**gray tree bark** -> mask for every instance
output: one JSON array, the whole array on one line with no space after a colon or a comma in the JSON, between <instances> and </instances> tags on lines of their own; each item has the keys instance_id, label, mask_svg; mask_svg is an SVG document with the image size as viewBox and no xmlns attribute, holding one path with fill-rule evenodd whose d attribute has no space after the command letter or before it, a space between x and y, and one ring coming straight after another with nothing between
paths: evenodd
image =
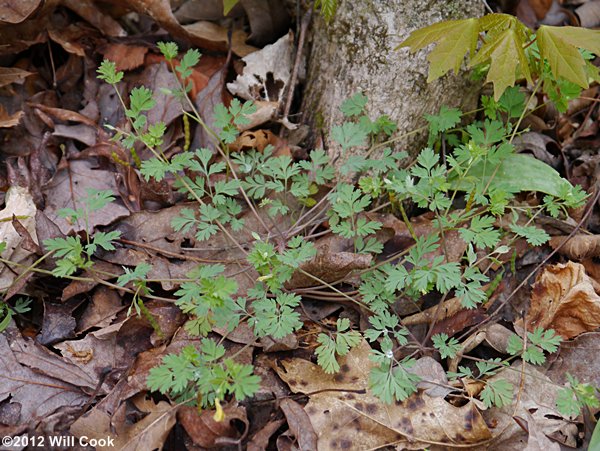
<instances>
[{"instance_id":1,"label":"gray tree bark","mask_svg":"<svg viewBox=\"0 0 600 451\"><path fill-rule=\"evenodd\" d=\"M304 119L318 131L322 132L331 156L339 167L349 154L342 155L341 149L327 137L332 126L341 124L344 120L339 108L343 101L360 90L370 99L366 109L372 120L385 113L398 124L398 135L406 133L426 124L423 115L427 113L437 113L441 106L459 107L465 112L476 105L480 85L471 81L468 76L451 73L432 83L427 83L428 63L425 50L411 55L406 48L394 50L413 30L444 20L477 17L484 13L483 2L479 0L341 0L334 18L328 25L320 18L316 18L312 32L312 46L309 58L306 90L303 102ZM426 142L425 132L398 141L394 147L398 150L407 150L411 156L417 154Z\"/></svg>"}]
</instances>

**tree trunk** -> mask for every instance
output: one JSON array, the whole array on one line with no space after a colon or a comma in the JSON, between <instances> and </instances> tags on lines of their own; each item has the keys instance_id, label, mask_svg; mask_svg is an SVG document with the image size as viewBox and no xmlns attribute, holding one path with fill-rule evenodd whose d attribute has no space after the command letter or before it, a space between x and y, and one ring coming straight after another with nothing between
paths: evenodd
<instances>
[{"instance_id":1,"label":"tree trunk","mask_svg":"<svg viewBox=\"0 0 600 451\"><path fill-rule=\"evenodd\" d=\"M405 48L395 51L395 47L406 38L411 31L444 20L481 16L484 3L480 0L341 0L335 16L329 25L319 17L314 21L312 49L309 57L307 87L304 97L303 109L306 121L323 134L326 146L338 166L349 157L327 137L332 126L341 124L344 119L338 108L344 100L361 90L369 99L367 110L371 120L382 114L387 114L398 126L398 135L414 130L426 123L423 117L425 113L437 113L441 106L459 107L464 111L474 108L477 101L479 84L470 81L468 75L451 73L431 83L426 83L429 64L424 50L413 55ZM395 148L399 150L406 150L412 155L418 153L426 142L426 131L398 141Z\"/></svg>"}]
</instances>

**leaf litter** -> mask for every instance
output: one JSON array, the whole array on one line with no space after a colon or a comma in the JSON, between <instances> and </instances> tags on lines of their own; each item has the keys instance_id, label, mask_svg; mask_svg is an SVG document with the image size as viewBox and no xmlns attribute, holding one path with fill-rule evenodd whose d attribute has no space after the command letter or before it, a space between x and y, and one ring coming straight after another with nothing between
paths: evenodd
<instances>
[{"instance_id":1,"label":"leaf litter","mask_svg":"<svg viewBox=\"0 0 600 451\"><path fill-rule=\"evenodd\" d=\"M370 449L387 446L399 449L440 449L467 445L475 449L555 449L582 445L585 418L560 414L555 406L561 389L569 384L568 374L598 387L597 361L591 357L599 346L600 307L597 234L568 235L575 224L555 222L558 231L549 243L564 259L539 271L523 318L510 324L514 315L506 313L509 284L484 285L491 290L489 303L476 310L466 310L456 295L438 303L426 298L399 321L422 341L422 352L409 373L421 376L413 395L388 405L370 393L371 346L365 340L338 358L340 373L328 374L310 358L319 333L335 328L336 320L345 319L361 330L367 329L370 313L347 301L358 292L362 274L376 262L372 255L358 252L352 240L326 234L332 220L322 214L311 219L317 253L294 270L284 288L303 297L298 313L304 326L296 333L256 340L248 322L231 329L215 327L211 331L237 363L253 363L263 382L254 399L202 410L147 392L148 373L167 355L201 343L185 331L190 321L170 299L198 264L224 265L224 275L236 282L242 295L252 289L260 275L247 263L246 254L256 240L253 230L281 245L307 205L294 205L294 212L269 218L267 205L238 213L246 227L236 231L229 225L204 242L187 230L173 230L172 221L186 206L183 196L174 189L174 178L156 184L141 177L133 154L107 138L106 123L130 131L115 94L95 78L96 62L104 55L127 73L125 92L143 84L155 92L156 107L148 113L149 123L165 122L169 156L214 142L200 126L190 130L186 114L196 107L212 127L214 106L237 95L260 105L248 124L238 124L239 135L229 150L246 153L278 147L273 157L304 159L306 150L290 145L270 128L294 87L293 64L295 42L281 1L266 8L257 1L243 1L228 15L246 20L249 27L228 29L220 0L209 2L201 16L194 0L179 2L174 13L169 2L126 1L122 4L136 15L95 2L9 0L0 6L1 55L17 56L12 67L0 68L0 126L10 173L17 171L23 187L7 174L0 228L4 249L0 283L7 299L25 295L34 301L31 311L15 312L0 337L2 373L0 377L0 427L7 433L46 433L114 439L117 449L170 449L245 446L249 449ZM597 131L597 115L584 115L595 103L571 104L567 115L547 110L531 119L530 130L515 141L519 150L555 167L551 173L529 155L514 155L499 171L511 192L526 186L541 193L558 194L564 184L558 172L589 188L597 182ZM121 232L114 251L94 252L94 270L81 271L81 280L58 282L27 272L43 254L43 240L59 236L84 238L93 232ZM498 370L484 383L467 376L448 378L445 368L457 372L476 359L507 354L514 329L523 338L540 326L554 330L567 341L541 371L521 360ZM361 219L383 223L376 235L391 261L395 261L421 237L436 231L435 218L416 209L407 224L397 212L360 214ZM149 43L165 38L165 33L209 53L193 70L192 105L183 104L166 92L179 89L170 67ZM152 262L153 268L146 275L152 287L136 315L130 302L142 288L131 282L119 285L112 282L131 268ZM90 213L86 220L61 216L59 210L80 208L90 189L111 191L117 201ZM469 246L460 227L445 236L446 247L426 253L428 260L443 256L446 263L460 263ZM515 404L491 408L481 401L481 392L499 380L510 383ZM462 335L458 354L446 361L431 356L431 334ZM544 48L553 43L573 55L576 31L549 30L540 36ZM527 265L527 244L520 239L518 256L499 257L499 263L512 264L510 277L523 278L532 271ZM555 21L561 11L526 1L537 20ZM493 69L488 76L497 88L512 81ZM596 234L600 223L595 211L586 226ZM484 167L473 168L486 183L494 176ZM520 54L507 36L503 44L518 58ZM545 133L553 122L560 124L557 136ZM580 82L584 73L564 74L565 78ZM598 98L598 86L591 86L585 96ZM207 177L207 186L214 188L222 179ZM307 202L327 202L320 192ZM45 261L38 268L47 273L54 267ZM144 161L152 156L145 150L136 149ZM38 64L42 53L52 64ZM235 234L238 246L233 245L227 235ZM467 52L467 36L459 42ZM540 199L518 199L525 204Z\"/></svg>"}]
</instances>

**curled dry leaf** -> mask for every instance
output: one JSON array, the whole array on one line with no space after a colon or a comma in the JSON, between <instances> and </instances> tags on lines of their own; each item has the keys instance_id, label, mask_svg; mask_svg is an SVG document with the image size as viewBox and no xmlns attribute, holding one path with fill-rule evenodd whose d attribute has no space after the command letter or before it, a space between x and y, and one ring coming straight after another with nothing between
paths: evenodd
<instances>
[{"instance_id":1,"label":"curled dry leaf","mask_svg":"<svg viewBox=\"0 0 600 451\"><path fill-rule=\"evenodd\" d=\"M546 329L553 329L565 339L573 338L585 332L589 332L600 326L600 297L596 293L591 279L585 272L585 268L578 263L568 262L568 263L547 266L537 279L532 291L530 308L524 321L520 320L515 323L515 327L523 329L526 324L529 331L539 327Z\"/></svg>"},{"instance_id":2,"label":"curled dry leaf","mask_svg":"<svg viewBox=\"0 0 600 451\"><path fill-rule=\"evenodd\" d=\"M19 111L11 115L6 110L1 104L0 106L0 128L10 128L18 125L19 121L23 117L24 113L23 111Z\"/></svg>"},{"instance_id":3,"label":"curled dry leaf","mask_svg":"<svg viewBox=\"0 0 600 451\"><path fill-rule=\"evenodd\" d=\"M190 35L196 38L211 42L213 46L219 47L225 50L229 44L228 32L227 28L222 27L212 22L204 21L200 21L195 23L184 26L183 29ZM249 36L243 30L233 30L231 38L231 47L233 53L240 57L244 57L258 50L258 49L245 43Z\"/></svg>"},{"instance_id":4,"label":"curled dry leaf","mask_svg":"<svg viewBox=\"0 0 600 451\"><path fill-rule=\"evenodd\" d=\"M313 450L317 449L317 437L307 413L298 403L290 399L283 399L280 404L280 406L287 420L290 430L296 438L300 450Z\"/></svg>"},{"instance_id":5,"label":"curled dry leaf","mask_svg":"<svg viewBox=\"0 0 600 451\"><path fill-rule=\"evenodd\" d=\"M23 83L26 77L33 75L32 73L15 67L0 67L0 87L2 87L14 83Z\"/></svg>"},{"instance_id":6,"label":"curled dry leaf","mask_svg":"<svg viewBox=\"0 0 600 451\"><path fill-rule=\"evenodd\" d=\"M179 411L177 417L179 421L195 444L205 448L211 448L221 445L232 445L238 443L246 435L248 424L245 408L233 406L227 406L223 407L224 417L224 421L214 421L214 410L205 410L199 413L197 408L187 406L183 406ZM238 430L233 426L232 420L240 420L245 424L246 430L240 437Z\"/></svg>"},{"instance_id":7,"label":"curled dry leaf","mask_svg":"<svg viewBox=\"0 0 600 451\"><path fill-rule=\"evenodd\" d=\"M145 415L140 421L133 423L126 421L116 421L113 425L109 414L97 407L75 421L70 427L70 431L76 438L85 436L89 439L104 439L102 443L106 443L107 438L114 440L112 446L96 446L96 451L108 451L117 449L123 451L132 451L162 449L165 441L176 420L177 407L173 407L163 400L156 404L150 399L146 399L144 393L131 399L133 403L141 413Z\"/></svg>"},{"instance_id":8,"label":"curled dry leaf","mask_svg":"<svg viewBox=\"0 0 600 451\"><path fill-rule=\"evenodd\" d=\"M238 76L234 82L228 83L227 87L232 94L237 95L247 100L259 100L281 102L286 92L292 69L292 38L290 32L273 44L266 46L261 50L246 56L241 60L246 64L242 74Z\"/></svg>"},{"instance_id":9,"label":"curled dry leaf","mask_svg":"<svg viewBox=\"0 0 600 451\"><path fill-rule=\"evenodd\" d=\"M317 252L314 258L300 265L300 269L305 272L296 271L286 285L287 289L310 287L318 284L314 277L329 283L343 279L353 271L368 268L372 260L372 255L368 254L359 254L348 251L347 244L351 241L337 236L332 236L320 239L316 242ZM310 277L304 273L314 276Z\"/></svg>"},{"instance_id":10,"label":"curled dry leaf","mask_svg":"<svg viewBox=\"0 0 600 451\"><path fill-rule=\"evenodd\" d=\"M588 1L579 6L575 11L575 13L579 19L582 27L591 28L600 26L600 2L596 1Z\"/></svg>"},{"instance_id":11,"label":"curled dry leaf","mask_svg":"<svg viewBox=\"0 0 600 451\"><path fill-rule=\"evenodd\" d=\"M600 235L575 235L570 239L566 236L556 236L552 237L549 243L553 249L560 247L559 252L563 255L570 259L579 261L588 258L600 256Z\"/></svg>"},{"instance_id":12,"label":"curled dry leaf","mask_svg":"<svg viewBox=\"0 0 600 451\"><path fill-rule=\"evenodd\" d=\"M592 331L600 326L600 297L596 294L591 279L585 272L583 265L572 262L547 266L537 279L532 290L531 305L525 320L516 321L515 326L522 329L526 325L530 331L538 327L546 329L553 329L565 339L573 338L585 332Z\"/></svg>"},{"instance_id":13,"label":"curled dry leaf","mask_svg":"<svg viewBox=\"0 0 600 451\"><path fill-rule=\"evenodd\" d=\"M307 360L296 358L281 361L282 368L276 367L278 374L289 386L293 392L309 394L309 403L304 407L318 436L318 450L361 449L373 449L394 443L400 449L420 449L434 443L441 444L475 444L492 438L489 429L474 403L470 402L460 407L453 406L440 397L434 398L420 392L402 402L386 405L367 391L369 374L372 364L369 359L370 347L364 340L360 345L354 348L345 356L339 359L341 371L337 374L325 374L319 366Z\"/></svg>"},{"instance_id":14,"label":"curled dry leaf","mask_svg":"<svg viewBox=\"0 0 600 451\"><path fill-rule=\"evenodd\" d=\"M148 51L148 46L128 45L120 43L111 43L99 50L107 60L115 62L116 70L121 71L126 71L138 68L144 64L145 57Z\"/></svg>"},{"instance_id":15,"label":"curled dry leaf","mask_svg":"<svg viewBox=\"0 0 600 451\"><path fill-rule=\"evenodd\" d=\"M245 131L237 137L235 141L229 145L230 150L238 152L241 151L245 151L255 149L261 152L264 150L267 145L271 144L273 133L269 130L258 130L254 131Z\"/></svg>"}]
</instances>

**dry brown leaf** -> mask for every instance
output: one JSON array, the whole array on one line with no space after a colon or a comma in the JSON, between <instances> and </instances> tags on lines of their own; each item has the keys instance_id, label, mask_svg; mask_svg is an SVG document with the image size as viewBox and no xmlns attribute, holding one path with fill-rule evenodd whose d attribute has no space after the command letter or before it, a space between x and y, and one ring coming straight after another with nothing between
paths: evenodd
<instances>
[{"instance_id":1,"label":"dry brown leaf","mask_svg":"<svg viewBox=\"0 0 600 451\"><path fill-rule=\"evenodd\" d=\"M145 57L148 51L148 47L143 46L129 45L118 43L109 43L108 45L100 50L104 57L109 60L115 62L117 72L118 71L126 71L138 68L144 64Z\"/></svg>"},{"instance_id":2,"label":"dry brown leaf","mask_svg":"<svg viewBox=\"0 0 600 451\"><path fill-rule=\"evenodd\" d=\"M560 451L561 449L558 443L551 441L543 432L533 417L530 412L526 411L527 419L526 418L529 435L527 445L524 451Z\"/></svg>"},{"instance_id":3,"label":"dry brown leaf","mask_svg":"<svg viewBox=\"0 0 600 451\"><path fill-rule=\"evenodd\" d=\"M247 116L248 123L237 126L240 131L249 130L262 125L274 119L276 115L279 105L277 102L269 101L254 101L257 108L255 112ZM269 142L276 147L277 135L272 135Z\"/></svg>"},{"instance_id":4,"label":"dry brown leaf","mask_svg":"<svg viewBox=\"0 0 600 451\"><path fill-rule=\"evenodd\" d=\"M41 0L5 0L0 3L0 22L15 24L22 22L28 17L40 6Z\"/></svg>"},{"instance_id":5,"label":"dry brown leaf","mask_svg":"<svg viewBox=\"0 0 600 451\"><path fill-rule=\"evenodd\" d=\"M19 124L20 119L23 117L24 113L23 111L19 111L11 115L10 115L2 105L0 105L0 128L10 128L15 126Z\"/></svg>"},{"instance_id":6,"label":"dry brown leaf","mask_svg":"<svg viewBox=\"0 0 600 451\"><path fill-rule=\"evenodd\" d=\"M212 22L204 21L200 21L195 23L184 26L185 32L197 39L205 40L212 43L212 45L222 50L227 48L229 40L228 35L228 30ZM231 37L231 45L233 53L240 57L244 57L258 50L257 48L246 44L248 36L243 30L234 30Z\"/></svg>"},{"instance_id":7,"label":"dry brown leaf","mask_svg":"<svg viewBox=\"0 0 600 451\"><path fill-rule=\"evenodd\" d=\"M549 245L554 249L557 249L560 245L559 253L570 259L579 261L588 258L600 256L600 235L576 235L569 239L568 236L555 236L550 239Z\"/></svg>"},{"instance_id":8,"label":"dry brown leaf","mask_svg":"<svg viewBox=\"0 0 600 451\"><path fill-rule=\"evenodd\" d=\"M290 289L297 288L311 287L320 284L315 279L315 277L328 283L334 282L343 279L353 271L368 268L373 260L371 254L358 254L351 251L352 241L336 236L329 236L318 240L315 244L317 251L316 256L310 260L300 265L300 269L306 273L295 271L292 277L286 284L286 288ZM310 277L304 273L309 274L314 277Z\"/></svg>"},{"instance_id":9,"label":"dry brown leaf","mask_svg":"<svg viewBox=\"0 0 600 451\"><path fill-rule=\"evenodd\" d=\"M327 374L317 365L307 360L295 358L280 361L283 368L276 367L277 372L294 393L313 393L305 409L319 438L318 450L361 449L371 449L393 444L402 449L419 449L430 444L475 444L489 439L491 434L476 406L471 402L461 407L455 407L439 397L434 398L422 393L414 394L403 402L386 405L367 391L369 374L373 363L369 360L370 347L364 340L361 345L354 348L345 356L339 359L340 372L336 374Z\"/></svg>"},{"instance_id":10,"label":"dry brown leaf","mask_svg":"<svg viewBox=\"0 0 600 451\"><path fill-rule=\"evenodd\" d=\"M275 420L269 422L261 429L254 434L252 438L247 444L247 451L262 451L266 450L269 443L271 436L286 422L283 420Z\"/></svg>"},{"instance_id":11,"label":"dry brown leaf","mask_svg":"<svg viewBox=\"0 0 600 451\"><path fill-rule=\"evenodd\" d=\"M245 432L240 438L238 432L231 420L237 420L242 421L248 428L248 421L244 407L230 406L224 406L223 411L225 416L223 421L214 421L214 410L204 410L199 414L197 408L187 406L183 406L178 413L177 418L195 444L205 448L212 448L216 446L228 444L232 445L239 442L246 434Z\"/></svg>"},{"instance_id":12,"label":"dry brown leaf","mask_svg":"<svg viewBox=\"0 0 600 451\"><path fill-rule=\"evenodd\" d=\"M82 219L72 224L57 214L58 210L65 208L84 208L81 199L86 198L88 189L117 191L113 172L107 170L95 169L89 160L76 160L70 162L68 167L57 172L44 191L46 202L45 214L61 229L62 233L67 234L73 230L83 230L86 224ZM115 220L129 215L129 210L116 201L99 210L90 212L88 224L91 230L98 225L107 225Z\"/></svg>"},{"instance_id":13,"label":"dry brown leaf","mask_svg":"<svg viewBox=\"0 0 600 451\"><path fill-rule=\"evenodd\" d=\"M531 305L524 322L522 319L516 322L515 326L522 329L525 324L530 331L538 327L546 329L553 329L565 339L573 338L585 332L592 331L600 326L600 297L596 294L591 279L585 272L583 265L572 262L547 266L537 279L532 289Z\"/></svg>"},{"instance_id":14,"label":"dry brown leaf","mask_svg":"<svg viewBox=\"0 0 600 451\"><path fill-rule=\"evenodd\" d=\"M60 351L63 357L88 375L91 380L100 380L107 368L118 368L129 362L117 361L115 353L118 347L124 347L117 342L117 334L123 323L119 323L93 332L86 335L84 339L78 340L66 341L53 346ZM105 379L100 389L99 395L108 393L114 384Z\"/></svg>"},{"instance_id":15,"label":"dry brown leaf","mask_svg":"<svg viewBox=\"0 0 600 451\"><path fill-rule=\"evenodd\" d=\"M119 24L109 13L105 12L107 8L102 11L99 7L100 2L96 0L61 0L59 2L73 11L107 36L122 37L127 35L126 31Z\"/></svg>"},{"instance_id":16,"label":"dry brown leaf","mask_svg":"<svg viewBox=\"0 0 600 451\"><path fill-rule=\"evenodd\" d=\"M230 150L238 152L241 151L245 151L255 149L261 152L265 149L265 147L271 143L273 133L268 130L257 130L255 131L245 131L241 134L238 137L234 142L229 145Z\"/></svg>"},{"instance_id":17,"label":"dry brown leaf","mask_svg":"<svg viewBox=\"0 0 600 451\"><path fill-rule=\"evenodd\" d=\"M33 73L20 69L16 67L0 67L0 87L2 87L13 83L17 83L21 84L27 76L33 75Z\"/></svg>"},{"instance_id":18,"label":"dry brown leaf","mask_svg":"<svg viewBox=\"0 0 600 451\"><path fill-rule=\"evenodd\" d=\"M50 116L63 121L67 121L85 124L96 129L98 128L98 124L93 120L84 115L77 112L66 109L53 107L38 103L28 103L28 105L34 108L42 111Z\"/></svg>"},{"instance_id":19,"label":"dry brown leaf","mask_svg":"<svg viewBox=\"0 0 600 451\"><path fill-rule=\"evenodd\" d=\"M317 435L314 430L310 420L305 410L296 402L290 399L283 399L280 403L280 407L286 418L290 430L296 438L300 450L313 450L317 449Z\"/></svg>"},{"instance_id":20,"label":"dry brown leaf","mask_svg":"<svg viewBox=\"0 0 600 451\"><path fill-rule=\"evenodd\" d=\"M176 420L177 406L173 407L163 400L156 404L150 399L146 399L144 395L138 395L132 400L136 407L142 412L146 414L141 420L135 423L125 422L116 422L116 431L112 430L111 418L107 413L97 408L93 409L85 415L76 420L70 427L70 432L76 437L86 436L90 439L112 439L112 446L97 446L95 451L108 451L117 449L121 451L143 451L157 449L162 449L165 441Z\"/></svg>"},{"instance_id":21,"label":"dry brown leaf","mask_svg":"<svg viewBox=\"0 0 600 451\"><path fill-rule=\"evenodd\" d=\"M387 245L394 251L402 251L415 243L406 224L396 216L392 214L376 214L367 214L370 220L376 220L382 223L384 228L393 229L394 235ZM426 254L425 258L432 260L435 256L444 254L444 248L446 251L445 256L449 262L459 262L461 259L467 247L467 243L463 240L458 230L452 230L445 233L445 247L440 246L436 251ZM434 215L430 213L426 213L411 219L411 225L417 237L426 236L432 233L437 233L437 228L433 223Z\"/></svg>"},{"instance_id":22,"label":"dry brown leaf","mask_svg":"<svg viewBox=\"0 0 600 451\"><path fill-rule=\"evenodd\" d=\"M580 335L572 341L561 343L560 355L555 359L549 360L546 375L554 382L561 385L568 382L567 373L596 387L600 386L600 361L597 357L600 350L600 332L591 332Z\"/></svg>"},{"instance_id":23,"label":"dry brown leaf","mask_svg":"<svg viewBox=\"0 0 600 451\"><path fill-rule=\"evenodd\" d=\"M51 360L56 363L61 360L58 356L48 352L41 357L33 355L31 359L23 358L27 347L36 347L32 340L25 340L13 322L4 333L0 334L0 399L3 403L3 408L12 408L14 424L26 424L30 427L34 427L37 422L58 410L67 407L79 407L85 404L90 397L78 387L87 385L78 379L78 375L71 373L69 366L66 362L62 362L63 370L50 375L40 368L40 363L43 367ZM77 385L73 385L67 381L70 375L74 375ZM29 363L37 363L36 367L30 367ZM47 362L39 362L40 358Z\"/></svg>"},{"instance_id":24,"label":"dry brown leaf","mask_svg":"<svg viewBox=\"0 0 600 451\"><path fill-rule=\"evenodd\" d=\"M582 27L591 28L600 26L600 2L596 1L590 1L584 3L575 10L575 13L579 19Z\"/></svg>"},{"instance_id":25,"label":"dry brown leaf","mask_svg":"<svg viewBox=\"0 0 600 451\"><path fill-rule=\"evenodd\" d=\"M67 303L55 303L44 300L44 312L41 332L37 338L38 343L45 346L50 345L74 336L74 330L76 326L76 321L72 314L73 310L82 302L75 299L75 302L72 300Z\"/></svg>"},{"instance_id":26,"label":"dry brown leaf","mask_svg":"<svg viewBox=\"0 0 600 451\"><path fill-rule=\"evenodd\" d=\"M86 45L82 43L84 38L88 37L90 30L81 26L77 22L64 27L56 28L52 27L48 29L48 34L52 41L56 42L58 44L67 52L78 56L84 58L86 51Z\"/></svg>"}]
</instances>

